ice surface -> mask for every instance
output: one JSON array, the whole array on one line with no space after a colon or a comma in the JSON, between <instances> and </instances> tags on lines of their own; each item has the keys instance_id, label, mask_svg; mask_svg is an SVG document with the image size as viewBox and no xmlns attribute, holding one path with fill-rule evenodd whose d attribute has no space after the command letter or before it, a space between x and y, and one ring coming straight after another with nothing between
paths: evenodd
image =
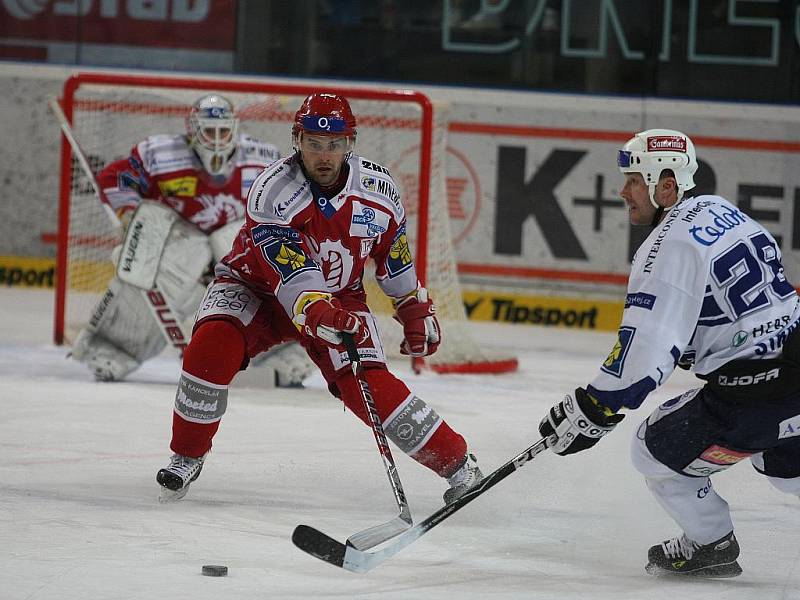
<instances>
[{"instance_id":1,"label":"ice surface","mask_svg":"<svg viewBox=\"0 0 800 600\"><path fill-rule=\"evenodd\" d=\"M334 568L297 550L289 540L296 524L307 523L339 539L397 514L371 432L330 397L317 376L302 391L233 389L226 415L202 475L184 500L170 505L159 504L155 472L167 463L173 398L179 365L168 352L149 363L126 383L100 384L51 343L52 293L5 288L0 294L0 594L2 600L326 598L436 599L515 598L551 600L800 599L800 500L777 492L748 465L743 463L715 477L717 488L732 506L744 574L737 579L717 581L674 581L650 578L643 569L648 546L678 533L675 525L663 514L630 464L627 447L637 425L659 403L693 385L694 378L681 371L594 449L566 459L545 453L370 574L358 575ZM467 438L486 473L536 440L536 424L547 408L565 392L588 381L613 344L612 335L533 327L479 324L474 330L491 345L511 347L522 360L518 374L497 377L413 375L403 364L395 371ZM440 507L445 482L398 452L394 455L416 521ZM202 577L203 564L228 565L227 578Z\"/></svg>"}]
</instances>

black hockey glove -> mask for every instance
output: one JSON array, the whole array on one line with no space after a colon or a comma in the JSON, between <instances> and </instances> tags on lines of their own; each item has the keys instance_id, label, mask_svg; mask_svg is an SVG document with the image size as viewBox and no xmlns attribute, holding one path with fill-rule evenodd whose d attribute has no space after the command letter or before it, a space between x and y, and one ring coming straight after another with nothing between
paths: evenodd
<instances>
[{"instance_id":1,"label":"black hockey glove","mask_svg":"<svg viewBox=\"0 0 800 600\"><path fill-rule=\"evenodd\" d=\"M560 455L566 455L576 453L591 447L610 431L624 418L623 414L610 413L597 404L583 388L576 388L574 397L567 395L563 400L552 407L547 416L539 423L539 432L543 437L556 436L557 440L551 447L552 451Z\"/></svg>"}]
</instances>

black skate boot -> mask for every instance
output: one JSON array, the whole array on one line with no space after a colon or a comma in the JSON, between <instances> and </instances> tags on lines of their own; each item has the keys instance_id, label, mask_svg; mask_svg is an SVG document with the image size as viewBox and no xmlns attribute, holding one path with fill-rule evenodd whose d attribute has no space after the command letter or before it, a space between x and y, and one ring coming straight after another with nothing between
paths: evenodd
<instances>
[{"instance_id":1,"label":"black skate boot","mask_svg":"<svg viewBox=\"0 0 800 600\"><path fill-rule=\"evenodd\" d=\"M160 502L168 502L178 500L185 496L191 483L199 477L206 455L199 458L194 458L173 454L167 467L160 469L157 474L156 479L161 486Z\"/></svg>"},{"instance_id":2,"label":"black skate boot","mask_svg":"<svg viewBox=\"0 0 800 600\"><path fill-rule=\"evenodd\" d=\"M450 504L465 494L470 489L482 481L484 477L480 469L477 465L475 455L468 453L464 463L454 474L447 478L448 484L452 487L444 492L443 498L446 505Z\"/></svg>"},{"instance_id":3,"label":"black skate boot","mask_svg":"<svg viewBox=\"0 0 800 600\"><path fill-rule=\"evenodd\" d=\"M647 573L658 576L672 574L711 578L725 578L739 576L743 572L737 560L740 550L735 535L731 532L714 542L702 546L683 535L666 541L649 549L648 557L649 563L644 567Z\"/></svg>"}]
</instances>

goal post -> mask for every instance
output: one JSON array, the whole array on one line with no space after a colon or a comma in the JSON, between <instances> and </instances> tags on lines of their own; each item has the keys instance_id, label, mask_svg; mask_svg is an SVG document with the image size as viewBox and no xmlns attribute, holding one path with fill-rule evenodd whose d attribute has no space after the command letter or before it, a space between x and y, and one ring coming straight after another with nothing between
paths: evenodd
<instances>
[{"instance_id":1,"label":"goal post","mask_svg":"<svg viewBox=\"0 0 800 600\"><path fill-rule=\"evenodd\" d=\"M279 83L218 78L145 76L124 74L78 73L66 80L61 101L63 110L96 175L108 163L127 156L134 145L149 135L185 133L184 120L194 99L206 93L219 92L233 101L243 133L276 145L284 156L291 154L291 126L295 112L307 95L320 90L345 96L350 102L358 123L355 153L385 166L394 176L407 213L409 239L415 254L417 271L437 305L444 337L440 350L425 363L436 372L497 373L516 369L515 357L490 355L471 337L458 282L453 243L450 235L445 186L446 107L435 106L425 94L412 90L318 84ZM112 275L111 252L121 240L122 232L110 224L62 134L54 337L56 344L71 343L90 318ZM391 307L369 273L365 278L369 302L378 317L382 338L388 354L398 352L403 330L391 317Z\"/></svg>"}]
</instances>

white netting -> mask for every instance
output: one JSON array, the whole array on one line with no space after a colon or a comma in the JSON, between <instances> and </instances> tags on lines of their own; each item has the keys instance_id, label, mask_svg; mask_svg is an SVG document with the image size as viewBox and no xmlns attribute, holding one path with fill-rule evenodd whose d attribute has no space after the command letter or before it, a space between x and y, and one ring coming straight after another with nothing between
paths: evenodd
<instances>
[{"instance_id":1,"label":"white netting","mask_svg":"<svg viewBox=\"0 0 800 600\"><path fill-rule=\"evenodd\" d=\"M446 202L444 164L446 144L446 112L437 107L433 136L428 233L417 240L420 180L420 151L423 141L424 118L420 104L400 94L390 100L364 99L351 92L347 94L358 122L356 153L389 167L400 188L408 215L408 231L413 248L425 243L427 251L426 284L437 305L444 332L444 343L429 363L437 370L498 371L507 370L514 365L501 358L486 356L470 337L458 283ZM191 104L198 96L211 91L221 92L233 102L241 120L240 131L274 144L286 155L292 152L290 130L294 113L310 89L294 94L274 93L266 83L249 92L233 91L226 82L210 81L208 89L172 87L146 87L127 83L122 86L118 80L111 84L84 84L77 87L72 104L74 133L96 174L111 161L128 155L132 145L149 135L161 133L183 133L185 116ZM92 191L91 184L73 159L66 254L66 293L64 299L64 339L70 343L89 319L113 272L110 257L111 251L121 238L121 232L113 227ZM389 353L398 352L402 330L391 317L391 306L375 284L367 287L370 304L379 316L384 343ZM374 281L368 274L366 282Z\"/></svg>"}]
</instances>

